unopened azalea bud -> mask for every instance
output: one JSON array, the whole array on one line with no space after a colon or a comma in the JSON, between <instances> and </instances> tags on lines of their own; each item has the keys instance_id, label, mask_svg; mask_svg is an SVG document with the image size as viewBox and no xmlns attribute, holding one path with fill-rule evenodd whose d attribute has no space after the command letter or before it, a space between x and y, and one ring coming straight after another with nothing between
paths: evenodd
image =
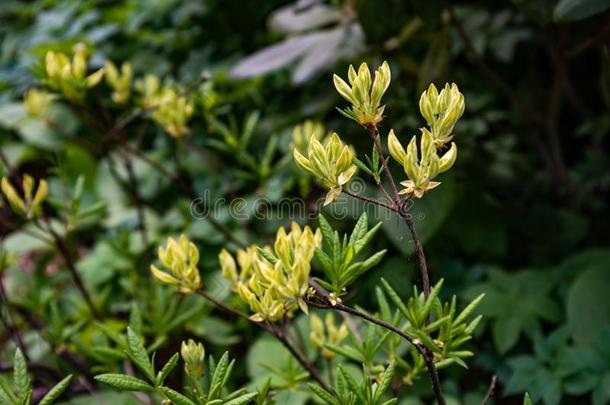
<instances>
[{"instance_id":1,"label":"unopened azalea bud","mask_svg":"<svg viewBox=\"0 0 610 405\"><path fill-rule=\"evenodd\" d=\"M425 192L437 187L440 183L432 180L440 173L449 169L455 161L457 154L457 147L453 144L449 151L445 153L442 158L439 158L435 144L430 131L422 130L420 145L418 149L415 135L413 136L405 151L393 132L393 130L388 138L388 148L392 157L403 165L404 171L408 179L399 183L405 188L398 193L421 198Z\"/></svg>"},{"instance_id":2,"label":"unopened azalea bud","mask_svg":"<svg viewBox=\"0 0 610 405\"><path fill-rule=\"evenodd\" d=\"M200 378L203 376L205 364L205 349L202 343L193 341L191 338L187 342L182 341L180 353L182 358L185 363L185 370L189 376L192 372L194 378Z\"/></svg>"},{"instance_id":3,"label":"unopened azalea bud","mask_svg":"<svg viewBox=\"0 0 610 405\"><path fill-rule=\"evenodd\" d=\"M48 192L48 186L46 180L42 179L40 180L35 193L34 192L34 180L29 174L24 174L22 182L23 198L19 195L15 189L11 184L7 177L3 177L1 181L1 188L9 203L15 212L30 218L39 214L42 202L46 199Z\"/></svg>"},{"instance_id":4,"label":"unopened azalea bud","mask_svg":"<svg viewBox=\"0 0 610 405\"><path fill-rule=\"evenodd\" d=\"M30 116L35 117L40 117L44 118L48 113L51 102L53 98L53 95L45 91L38 90L36 89L32 89L26 93L24 99L24 103L26 111Z\"/></svg>"},{"instance_id":5,"label":"unopened azalea bud","mask_svg":"<svg viewBox=\"0 0 610 405\"><path fill-rule=\"evenodd\" d=\"M58 52L48 51L45 56L45 76L42 80L46 85L62 94L65 98L75 101L80 101L84 98L87 89L97 85L103 77L104 73L104 68L100 69L88 76L86 75L87 71L88 51L84 44L77 44L74 49L74 54L71 61L65 54Z\"/></svg>"},{"instance_id":6,"label":"unopened azalea bud","mask_svg":"<svg viewBox=\"0 0 610 405\"><path fill-rule=\"evenodd\" d=\"M344 144L336 133L333 133L324 146L313 136L310 139L307 158L296 149L292 152L297 165L320 180L324 186L331 190L327 194L324 206L336 201L342 190L342 187L349 181L356 172L357 168L352 162L353 158L353 152L350 147Z\"/></svg>"},{"instance_id":7,"label":"unopened azalea bud","mask_svg":"<svg viewBox=\"0 0 610 405\"><path fill-rule=\"evenodd\" d=\"M105 65L106 79L107 83L114 89L111 97L114 102L118 104L124 104L129 100L132 75L132 69L130 63L124 63L121 67L120 72L112 62L108 61Z\"/></svg>"},{"instance_id":8,"label":"unopened azalea bud","mask_svg":"<svg viewBox=\"0 0 610 405\"><path fill-rule=\"evenodd\" d=\"M197 266L199 259L199 252L197 248L185 235L181 235L178 242L169 237L166 247L160 247L158 251L158 259L168 271L163 271L154 265L151 265L151 273L162 283L179 286L179 291L183 293L193 293L199 290L201 286L201 281L199 272Z\"/></svg>"},{"instance_id":9,"label":"unopened azalea bud","mask_svg":"<svg viewBox=\"0 0 610 405\"><path fill-rule=\"evenodd\" d=\"M336 326L334 317L332 313L328 311L324 322L316 315L314 314L310 316L310 320L311 332L309 337L311 342L320 350L323 357L327 359L331 359L335 357L335 353L325 348L325 344L338 344L348 336L347 324L343 323L338 327Z\"/></svg>"},{"instance_id":10,"label":"unopened azalea bud","mask_svg":"<svg viewBox=\"0 0 610 405\"><path fill-rule=\"evenodd\" d=\"M437 148L441 147L452 139L452 133L455 125L464 112L465 108L464 97L455 83L450 84L446 84L439 94L434 84L430 84L429 88L422 93L419 104L421 113L428 123L435 144Z\"/></svg>"},{"instance_id":11,"label":"unopened azalea bud","mask_svg":"<svg viewBox=\"0 0 610 405\"><path fill-rule=\"evenodd\" d=\"M388 88L391 78L391 74L389 66L386 61L376 70L374 80L372 80L370 71L366 63L362 63L359 68L357 73L351 64L348 71L349 84L335 74L333 80L335 87L341 96L351 103L351 107L340 111L349 118L353 119L365 127L376 127L382 121L383 117L384 106L380 106L382 96Z\"/></svg>"},{"instance_id":12,"label":"unopened azalea bud","mask_svg":"<svg viewBox=\"0 0 610 405\"><path fill-rule=\"evenodd\" d=\"M291 317L296 309L300 308L306 313L308 309L305 298L309 292L309 275L314 252L321 244L322 235L319 229L314 232L308 227L301 228L298 224L292 223L289 233L283 228L278 229L275 242L273 248L252 246L247 249L238 251L237 260L239 267L239 274L235 266L235 260L228 252L222 251L219 257L223 271L223 276L231 282L233 291L248 305L253 313L250 319L257 322L266 321L277 321L286 316Z\"/></svg>"}]
</instances>

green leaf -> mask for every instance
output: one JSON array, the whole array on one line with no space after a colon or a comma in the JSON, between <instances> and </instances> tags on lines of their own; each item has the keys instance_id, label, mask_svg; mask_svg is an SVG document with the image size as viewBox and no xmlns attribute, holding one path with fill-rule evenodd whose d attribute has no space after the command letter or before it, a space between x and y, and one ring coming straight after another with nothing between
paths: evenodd
<instances>
[{"instance_id":1,"label":"green leaf","mask_svg":"<svg viewBox=\"0 0 610 405\"><path fill-rule=\"evenodd\" d=\"M610 8L610 3L605 0L561 0L556 6L554 12L554 19L556 20L571 21L578 20L590 17L600 13Z\"/></svg>"},{"instance_id":2,"label":"green leaf","mask_svg":"<svg viewBox=\"0 0 610 405\"><path fill-rule=\"evenodd\" d=\"M165 380L167 377L176 366L180 357L178 353L175 353L167 362L161 370L157 375L156 382L157 385L162 385Z\"/></svg>"},{"instance_id":3,"label":"green leaf","mask_svg":"<svg viewBox=\"0 0 610 405\"><path fill-rule=\"evenodd\" d=\"M179 405L196 405L194 402L184 395L174 390L167 387L159 387L160 391L170 399L174 404Z\"/></svg>"},{"instance_id":4,"label":"green leaf","mask_svg":"<svg viewBox=\"0 0 610 405\"><path fill-rule=\"evenodd\" d=\"M325 390L318 385L312 383L308 383L307 385L313 393L321 399L324 403L334 405L340 405L339 401L333 396Z\"/></svg>"},{"instance_id":5,"label":"green leaf","mask_svg":"<svg viewBox=\"0 0 610 405\"><path fill-rule=\"evenodd\" d=\"M27 365L23 354L20 349L17 349L15 353L14 360L14 369L13 376L14 386L18 392L19 396L25 396L30 388L31 380L28 374Z\"/></svg>"},{"instance_id":6,"label":"green leaf","mask_svg":"<svg viewBox=\"0 0 610 405\"><path fill-rule=\"evenodd\" d=\"M359 385L353 377L340 365L339 364L338 369L339 373L342 375L353 394L354 394L364 403L366 402L361 389Z\"/></svg>"},{"instance_id":7,"label":"green leaf","mask_svg":"<svg viewBox=\"0 0 610 405\"><path fill-rule=\"evenodd\" d=\"M379 222L372 228L366 233L359 238L354 245L355 253L357 254L361 251L363 247L367 245L382 225L382 222Z\"/></svg>"},{"instance_id":8,"label":"green leaf","mask_svg":"<svg viewBox=\"0 0 610 405\"><path fill-rule=\"evenodd\" d=\"M566 300L567 318L568 327L575 341L583 345L589 345L598 337L599 327L610 322L610 300L608 300L608 293L610 290L610 267L608 262L601 262L585 271L580 274L574 281L570 287Z\"/></svg>"},{"instance_id":9,"label":"green leaf","mask_svg":"<svg viewBox=\"0 0 610 405\"><path fill-rule=\"evenodd\" d=\"M378 264L382 259L387 251L388 250L383 250L378 252L364 261L356 263L350 266L344 275L341 280L341 285L345 286L353 282L366 272Z\"/></svg>"},{"instance_id":10,"label":"green leaf","mask_svg":"<svg viewBox=\"0 0 610 405\"><path fill-rule=\"evenodd\" d=\"M324 343L324 347L329 350L345 357L361 363L365 362L366 360L362 354L358 351L352 347L343 345L344 346L340 346L335 344L329 343Z\"/></svg>"},{"instance_id":11,"label":"green leaf","mask_svg":"<svg viewBox=\"0 0 610 405\"><path fill-rule=\"evenodd\" d=\"M321 231L322 231L323 239L323 243L327 245L325 246L332 247L333 235L333 230L332 228L326 219L322 214L319 214L318 219Z\"/></svg>"},{"instance_id":12,"label":"green leaf","mask_svg":"<svg viewBox=\"0 0 610 405\"><path fill-rule=\"evenodd\" d=\"M108 373L95 376L95 380L102 382L120 390L147 392L155 389L150 385L144 381L135 377L120 374Z\"/></svg>"},{"instance_id":13,"label":"green leaf","mask_svg":"<svg viewBox=\"0 0 610 405\"><path fill-rule=\"evenodd\" d=\"M257 249L258 253L262 255L262 256L274 266L278 259L270 252L266 250L259 247L257 247Z\"/></svg>"},{"instance_id":14,"label":"green leaf","mask_svg":"<svg viewBox=\"0 0 610 405\"><path fill-rule=\"evenodd\" d=\"M127 329L128 338L127 336L128 353L130 357L134 362L137 367L144 373L151 382L155 381L154 371L146 350L143 345L139 336L129 327Z\"/></svg>"},{"instance_id":15,"label":"green leaf","mask_svg":"<svg viewBox=\"0 0 610 405\"><path fill-rule=\"evenodd\" d=\"M212 378L210 385L210 390L208 396L213 399L219 394L223 383L225 379L225 376L228 370L229 356L228 352L225 352L218 363L214 370Z\"/></svg>"},{"instance_id":16,"label":"green leaf","mask_svg":"<svg viewBox=\"0 0 610 405\"><path fill-rule=\"evenodd\" d=\"M409 313L406 306L404 304L401 299L392 287L387 283L385 279L382 278L381 281L384 288L386 292L390 299L407 320L410 318Z\"/></svg>"},{"instance_id":17,"label":"green leaf","mask_svg":"<svg viewBox=\"0 0 610 405\"><path fill-rule=\"evenodd\" d=\"M458 316L454 321L453 325L455 326L465 321L470 314L476 309L484 297L486 293L482 293L473 300L467 306Z\"/></svg>"},{"instance_id":18,"label":"green leaf","mask_svg":"<svg viewBox=\"0 0 610 405\"><path fill-rule=\"evenodd\" d=\"M365 211L359 218L355 225L349 240L349 244L354 245L366 234L368 227L368 216Z\"/></svg>"},{"instance_id":19,"label":"green leaf","mask_svg":"<svg viewBox=\"0 0 610 405\"><path fill-rule=\"evenodd\" d=\"M246 404L254 399L258 394L259 393L255 392L253 393L248 393L240 396L236 398L224 403L224 405L241 405Z\"/></svg>"},{"instance_id":20,"label":"green leaf","mask_svg":"<svg viewBox=\"0 0 610 405\"><path fill-rule=\"evenodd\" d=\"M352 160L353 163L360 169L366 173L372 176L374 176L373 172L369 168L365 163L358 159L359 158L354 157Z\"/></svg>"},{"instance_id":21,"label":"green leaf","mask_svg":"<svg viewBox=\"0 0 610 405\"><path fill-rule=\"evenodd\" d=\"M384 373L375 393L375 397L374 398L375 402L379 402L383 394L387 389L390 385L393 377L396 363L393 359L387 368Z\"/></svg>"},{"instance_id":22,"label":"green leaf","mask_svg":"<svg viewBox=\"0 0 610 405\"><path fill-rule=\"evenodd\" d=\"M72 375L69 375L54 386L42 399L38 405L50 405L55 402L68 387L72 379Z\"/></svg>"},{"instance_id":23,"label":"green leaf","mask_svg":"<svg viewBox=\"0 0 610 405\"><path fill-rule=\"evenodd\" d=\"M523 403L523 405L532 405L532 402L528 393L526 392L524 396Z\"/></svg>"}]
</instances>

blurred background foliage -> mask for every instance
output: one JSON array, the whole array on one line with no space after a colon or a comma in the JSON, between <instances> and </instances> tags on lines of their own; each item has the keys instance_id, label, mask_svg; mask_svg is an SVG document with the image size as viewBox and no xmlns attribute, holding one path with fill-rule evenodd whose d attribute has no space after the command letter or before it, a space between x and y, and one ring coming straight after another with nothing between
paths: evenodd
<instances>
[{"instance_id":1,"label":"blurred background foliage","mask_svg":"<svg viewBox=\"0 0 610 405\"><path fill-rule=\"evenodd\" d=\"M187 336L205 341L207 351L220 354L227 344L239 364L235 373L243 382L261 383L275 369L292 368L282 347L244 322L229 320L195 297L179 298L151 282L147 268L159 243L183 231L200 246L204 284L222 299L229 293L220 276L216 253L229 242L210 222L192 217L184 187L213 201L242 197L242 215L230 217L227 204L214 212L216 220L247 243L271 241L276 228L290 220L276 203L283 197L303 197L311 211L324 192L297 172L289 155L293 127L306 119L319 120L364 154L369 138L334 109L342 104L331 83L331 74L366 60L373 67L388 59L393 81L384 100L387 106L382 135L393 128L401 139L408 139L421 125L417 104L420 92L431 83L457 82L466 98L466 112L456 131L461 153L451 175L443 178L443 187L415 203L415 217L428 254L433 279L445 278L445 293L471 300L482 291L487 294L480 311L486 317L472 348L476 354L469 370L451 370L445 378L445 392L456 403L473 403L485 393L491 373L499 375L496 403L517 403L528 390L533 401L548 404L610 403L610 274L609 157L610 103L610 3L606 0L530 0L445 2L433 0L339 1L137 0L3 0L0 9L0 144L5 160L2 167L48 179L54 200L49 214L61 212L82 175L81 211L94 207L69 230L68 243L77 256L76 266L105 314L103 326L116 332L135 322L165 360ZM138 121L124 130L124 142L167 169L177 171L181 181L172 181L141 159L126 160L115 138L101 139L86 114L59 102L49 111L54 125L26 114L21 100L27 90L39 84L33 72L47 50L69 51L81 41L92 50L90 65L98 69L108 60L131 63L136 78L150 72L186 87L203 76L209 78L195 93L198 112L190 122L191 132L184 142L175 142L157 126ZM122 354L88 319L87 310L60 268L66 264L18 224L5 203L0 214L5 288L21 315L14 316L34 359L63 372L68 367L49 352L77 352L97 373L123 360ZM382 276L406 294L417 277L407 231L393 219L387 219L370 250L391 249L380 266L357 284L353 300L362 307L374 306L373 288ZM99 104L105 128L130 114ZM277 398L278 403L299 404L307 402L310 394L288 390ZM400 404L416 404L429 385L419 381ZM349 230L360 209L344 203L346 218L333 223ZM108 391L100 394L109 403L133 403L133 398ZM14 347L4 332L2 361L10 362ZM44 334L30 326L27 312L45 324ZM73 404L97 403L85 396L72 399ZM254 213L271 207L264 221ZM109 94L109 88L102 84L95 92ZM375 193L373 183L364 192ZM142 215L146 228L141 236Z\"/></svg>"}]
</instances>

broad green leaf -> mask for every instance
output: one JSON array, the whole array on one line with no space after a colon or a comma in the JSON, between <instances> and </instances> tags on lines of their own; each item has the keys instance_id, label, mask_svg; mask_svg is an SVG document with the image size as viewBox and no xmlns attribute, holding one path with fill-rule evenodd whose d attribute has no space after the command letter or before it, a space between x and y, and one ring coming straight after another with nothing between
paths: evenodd
<instances>
[{"instance_id":1,"label":"broad green leaf","mask_svg":"<svg viewBox=\"0 0 610 405\"><path fill-rule=\"evenodd\" d=\"M610 301L607 294L610 290L610 266L608 262L602 262L580 274L574 281L569 290L566 303L567 311L567 323L573 337L576 342L584 345L588 345L594 342L598 337L600 325L607 324L610 320Z\"/></svg>"}]
</instances>

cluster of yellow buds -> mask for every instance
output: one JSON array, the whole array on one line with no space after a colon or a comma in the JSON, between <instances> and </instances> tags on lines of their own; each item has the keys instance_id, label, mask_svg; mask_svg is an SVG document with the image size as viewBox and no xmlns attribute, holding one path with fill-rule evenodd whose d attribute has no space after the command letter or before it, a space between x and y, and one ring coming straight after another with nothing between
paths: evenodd
<instances>
[{"instance_id":1,"label":"cluster of yellow buds","mask_svg":"<svg viewBox=\"0 0 610 405\"><path fill-rule=\"evenodd\" d=\"M187 342L182 341L180 353L182 358L185 363L185 372L195 378L198 379L203 376L205 364L205 349L202 343L193 341L191 338Z\"/></svg>"},{"instance_id":2,"label":"cluster of yellow buds","mask_svg":"<svg viewBox=\"0 0 610 405\"><path fill-rule=\"evenodd\" d=\"M231 282L233 291L237 293L243 301L247 303L254 314L250 318L255 321L277 321L286 316L292 316L295 310L300 307L306 313L308 309L303 297L307 294L309 287L309 275L314 251L321 245L322 235L319 229L314 233L307 225L302 229L298 224L293 222L289 234L282 228L278 229L273 249L269 247L262 248L251 246L245 250L239 250L237 254L238 272L235 260L231 254L223 249L219 256L223 276Z\"/></svg>"},{"instance_id":3,"label":"cluster of yellow buds","mask_svg":"<svg viewBox=\"0 0 610 405\"><path fill-rule=\"evenodd\" d=\"M54 96L50 93L43 90L32 89L25 94L24 100L24 104L27 114L32 117L45 118L48 114Z\"/></svg>"},{"instance_id":4,"label":"cluster of yellow buds","mask_svg":"<svg viewBox=\"0 0 610 405\"><path fill-rule=\"evenodd\" d=\"M328 135L323 124L320 121L306 120L301 124L295 126L292 135L292 141L291 148L292 150L296 149L302 154L307 154L308 148L312 137L319 141L321 141Z\"/></svg>"},{"instance_id":5,"label":"cluster of yellow buds","mask_svg":"<svg viewBox=\"0 0 610 405\"><path fill-rule=\"evenodd\" d=\"M335 132L325 142L325 146L312 135L308 146L307 159L296 147L293 151L293 155L295 160L299 166L320 180L325 187L329 188L324 204L327 205L337 200L342 190L342 188L352 177L356 173L357 168L352 162L354 155L353 151L348 145L344 144Z\"/></svg>"},{"instance_id":6,"label":"cluster of yellow buds","mask_svg":"<svg viewBox=\"0 0 610 405\"><path fill-rule=\"evenodd\" d=\"M420 98L419 105L421 114L426 120L430 129L431 135L437 148L440 148L452 139L452 134L455 124L463 114L465 109L465 103L463 94L459 91L458 87L454 82L450 85L447 83L440 93L438 91L434 84L430 84L429 88L423 92ZM428 131L426 128L421 131Z\"/></svg>"},{"instance_id":7,"label":"cluster of yellow buds","mask_svg":"<svg viewBox=\"0 0 610 405\"><path fill-rule=\"evenodd\" d=\"M187 125L189 120L193 114L195 109L195 103L188 97L179 93L175 88L168 85L162 86L158 77L150 74L147 74L144 79L136 83L136 88L143 94L142 101L144 107L153 110L151 116L154 121L163 127L168 134L175 138L179 138L191 132Z\"/></svg>"},{"instance_id":8,"label":"cluster of yellow buds","mask_svg":"<svg viewBox=\"0 0 610 405\"><path fill-rule=\"evenodd\" d=\"M381 99L390 84L391 74L388 63L384 61L382 65L375 71L375 77L373 81L370 71L366 63L361 63L357 73L351 64L348 71L349 85L336 74L333 77L334 84L340 95L352 104L350 108L343 110L339 110L346 116L356 121L360 124L366 127L376 127L378 123L382 121L385 106L380 106Z\"/></svg>"},{"instance_id":9,"label":"cluster of yellow buds","mask_svg":"<svg viewBox=\"0 0 610 405\"><path fill-rule=\"evenodd\" d=\"M405 188L398 193L421 198L425 192L438 186L440 182L432 181L437 175L450 169L456 160L457 154L457 146L452 142L451 148L441 156L437 155L437 150L430 131L423 131L421 137L419 152L417 146L416 136L413 136L407 147L406 151L400 143L395 135L393 130L391 130L388 139L388 146L391 156L402 165L408 179L400 183Z\"/></svg>"},{"instance_id":10,"label":"cluster of yellow buds","mask_svg":"<svg viewBox=\"0 0 610 405\"><path fill-rule=\"evenodd\" d=\"M66 54L60 52L48 51L45 56L44 77L43 82L52 89L59 92L69 100L76 101L81 101L84 97L88 89L98 84L102 79L104 72L103 67L90 75L86 75L87 71L88 51L84 44L79 43L75 47L73 56L71 61Z\"/></svg>"},{"instance_id":11,"label":"cluster of yellow buds","mask_svg":"<svg viewBox=\"0 0 610 405\"><path fill-rule=\"evenodd\" d=\"M199 290L201 286L201 281L199 272L197 266L199 259L199 252L195 244L188 239L185 235L180 235L178 242L172 238L168 239L166 247L159 247L158 252L158 259L169 272L162 271L154 265L150 267L152 274L162 283L179 286L179 291L183 293L193 293Z\"/></svg>"},{"instance_id":12,"label":"cluster of yellow buds","mask_svg":"<svg viewBox=\"0 0 610 405\"><path fill-rule=\"evenodd\" d=\"M323 357L327 359L332 359L336 354L323 346L328 343L333 344L338 344L349 335L347 326L344 322L338 327L336 326L334 317L332 312L328 312L323 323L321 318L314 314L310 318L311 331L309 337L311 342L320 350Z\"/></svg>"},{"instance_id":13,"label":"cluster of yellow buds","mask_svg":"<svg viewBox=\"0 0 610 405\"><path fill-rule=\"evenodd\" d=\"M131 91L131 83L133 74L131 66L129 63L123 63L119 71L113 62L107 61L104 68L105 70L106 81L113 90L111 97L114 102L118 104L124 104L128 102Z\"/></svg>"},{"instance_id":14,"label":"cluster of yellow buds","mask_svg":"<svg viewBox=\"0 0 610 405\"><path fill-rule=\"evenodd\" d=\"M48 195L48 186L46 180L42 179L40 180L35 193L34 192L34 178L26 173L22 180L23 198L19 194L11 184L7 177L2 177L1 184L1 188L9 203L15 212L21 215L24 215L29 218L32 218L40 213L40 207L42 203Z\"/></svg>"}]
</instances>

